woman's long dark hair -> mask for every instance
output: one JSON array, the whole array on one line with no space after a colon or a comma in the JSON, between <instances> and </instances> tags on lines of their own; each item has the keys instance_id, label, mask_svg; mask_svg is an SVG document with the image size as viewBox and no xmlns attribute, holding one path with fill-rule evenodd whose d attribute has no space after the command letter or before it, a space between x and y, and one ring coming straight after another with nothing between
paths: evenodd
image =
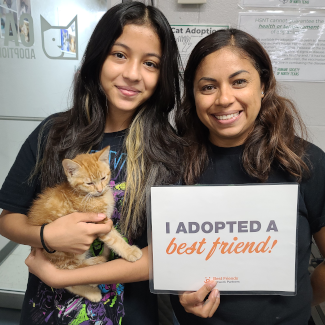
<instances>
[{"instance_id":1,"label":"woman's long dark hair","mask_svg":"<svg viewBox=\"0 0 325 325\"><path fill-rule=\"evenodd\" d=\"M43 150L43 155L39 160L35 170L40 174L42 187L53 186L65 179L61 164L64 158L74 158L77 154L87 152L100 143L103 137L107 114L106 103L106 97L100 85L100 75L102 67L116 39L122 34L124 26L128 24L144 25L153 29L157 34L160 40L162 53L159 79L154 94L143 104L139 107L131 123L126 140L126 148L128 155L126 200L123 208L122 225L122 230L130 236L135 236L145 225L145 202L146 190L150 185L174 182L180 171L178 156L180 149L179 140L168 120L169 114L174 107L180 105L179 65L179 55L176 42L168 21L158 9L138 2L116 5L108 10L97 25L90 39L84 54L79 71L75 76L73 102L71 109L55 116L48 122L49 134Z\"/></svg>"},{"instance_id":2,"label":"woman's long dark hair","mask_svg":"<svg viewBox=\"0 0 325 325\"><path fill-rule=\"evenodd\" d=\"M209 130L198 118L196 111L193 89L193 83L198 66L206 56L226 47L249 59L259 73L261 83L264 87L265 96L262 102L260 111L256 119L253 129L246 140L243 155L243 165L247 173L263 182L268 179L273 161L277 163L300 181L304 172L309 170L303 159L306 143L303 139L306 135L306 128L293 103L277 93L276 83L270 59L266 51L256 39L243 31L234 29L216 31L198 43L190 55L184 74L184 81L185 85L183 102L176 112L176 125L180 135L189 143L185 150L185 156L182 160L185 162L184 179L187 184L192 184L196 182L208 163L208 146Z\"/></svg>"}]
</instances>

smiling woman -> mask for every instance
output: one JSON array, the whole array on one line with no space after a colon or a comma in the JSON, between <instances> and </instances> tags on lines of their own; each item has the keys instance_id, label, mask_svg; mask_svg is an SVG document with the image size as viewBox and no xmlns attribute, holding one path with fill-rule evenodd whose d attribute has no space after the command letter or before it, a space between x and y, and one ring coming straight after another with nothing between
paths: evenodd
<instances>
[{"instance_id":1,"label":"smiling woman","mask_svg":"<svg viewBox=\"0 0 325 325\"><path fill-rule=\"evenodd\" d=\"M204 58L196 72L194 83L194 92L197 115L203 124L209 129L210 141L214 144L223 147L231 147L240 145L244 143L253 126L261 107L261 100L264 96L263 90L264 86L261 83L258 72L250 61L239 53L229 48L223 48L222 50L213 53Z\"/></svg>"},{"instance_id":2,"label":"smiling woman","mask_svg":"<svg viewBox=\"0 0 325 325\"><path fill-rule=\"evenodd\" d=\"M297 292L296 296L260 295L222 295L214 287L216 283L209 282L196 292L183 294L179 297L171 296L172 305L180 324L204 324L219 325L238 324L245 325L258 324L307 325L310 316L312 299L314 304L325 300L325 262L318 266L310 278L308 270L311 238L311 233L324 256L325 252L325 152L303 139L305 127L294 105L287 99L278 95L270 57L255 38L240 30L231 29L217 31L199 42L191 54L184 73L185 89L184 99L176 114L176 124L180 133L189 145L185 149L183 177L185 184L220 184L285 183L299 182L300 188L298 212L297 273ZM259 269L253 269L252 277L259 273Z\"/></svg>"}]
</instances>

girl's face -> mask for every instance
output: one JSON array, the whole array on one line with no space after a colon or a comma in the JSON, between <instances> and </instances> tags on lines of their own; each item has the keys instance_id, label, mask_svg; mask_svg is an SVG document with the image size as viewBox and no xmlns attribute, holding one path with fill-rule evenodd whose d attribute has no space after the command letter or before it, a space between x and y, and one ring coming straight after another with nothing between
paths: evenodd
<instances>
[{"instance_id":1,"label":"girl's face","mask_svg":"<svg viewBox=\"0 0 325 325\"><path fill-rule=\"evenodd\" d=\"M111 50L102 67L100 78L101 85L107 97L108 105L109 115L116 113L124 113L128 116L132 116L139 105L145 102L153 93L157 85L160 71L161 49L160 41L156 33L151 27L134 25L130 24L125 26L121 35L115 42Z\"/></svg>"},{"instance_id":2,"label":"girl's face","mask_svg":"<svg viewBox=\"0 0 325 325\"><path fill-rule=\"evenodd\" d=\"M194 83L194 93L197 115L202 122L209 130L209 138L212 143L221 147L233 147L243 144L253 127L256 118L261 108L261 101L264 96L262 93L264 88L261 82L258 72L249 59L228 48L224 48L205 57L200 64L196 72Z\"/></svg>"}]
</instances>

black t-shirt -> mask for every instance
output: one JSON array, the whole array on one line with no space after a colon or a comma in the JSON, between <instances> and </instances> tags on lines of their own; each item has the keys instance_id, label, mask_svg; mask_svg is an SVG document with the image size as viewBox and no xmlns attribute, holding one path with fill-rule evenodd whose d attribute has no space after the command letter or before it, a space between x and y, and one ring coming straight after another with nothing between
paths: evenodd
<instances>
[{"instance_id":1,"label":"black t-shirt","mask_svg":"<svg viewBox=\"0 0 325 325\"><path fill-rule=\"evenodd\" d=\"M75 324L106 324L141 325L145 324L152 325L158 324L158 316L156 296L150 293L148 281L124 284L99 285L103 298L99 303L93 303L82 297L76 296L64 289L53 289L45 284L32 274L29 274L29 278L21 315L21 324L27 325L42 324ZM40 193L41 188L37 178L32 181L28 180L36 162L39 133L45 121L26 139L0 191L0 207L11 212L26 214L36 196ZM126 161L127 155L123 148L123 143L126 131L111 133L106 133L100 145L94 151L99 150L110 145L110 151L109 160L112 174L111 183L115 200L115 209L112 216L114 223L118 228L120 212L124 196L126 171ZM146 230L143 235L133 242L141 248L147 246ZM95 256L101 251L101 242L96 240L90 250ZM48 136L45 131L44 137Z\"/></svg>"},{"instance_id":2,"label":"black t-shirt","mask_svg":"<svg viewBox=\"0 0 325 325\"><path fill-rule=\"evenodd\" d=\"M178 296L171 296L172 306L181 325L201 324L228 325L273 325L277 324L288 325L307 325L310 316L312 292L308 270L311 240L311 234L319 231L325 224L325 156L324 152L310 143L307 150L307 160L311 168L310 177L303 180L300 185L298 225L298 253L297 296L263 295L221 295L220 305L212 318L204 319L185 312L184 308L180 305ZM242 156L243 146L228 148L222 148L210 145L209 164L197 184L237 184L258 183L257 179L250 177L245 171L242 164ZM289 183L296 182L293 177L279 166L274 165L267 183ZM259 270L252 270L253 273Z\"/></svg>"}]
</instances>

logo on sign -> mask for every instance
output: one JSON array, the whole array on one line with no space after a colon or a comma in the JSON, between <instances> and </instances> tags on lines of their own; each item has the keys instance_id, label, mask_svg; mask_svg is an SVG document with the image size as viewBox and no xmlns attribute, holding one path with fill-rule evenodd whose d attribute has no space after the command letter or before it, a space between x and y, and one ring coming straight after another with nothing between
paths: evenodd
<instances>
[{"instance_id":1,"label":"logo on sign","mask_svg":"<svg viewBox=\"0 0 325 325\"><path fill-rule=\"evenodd\" d=\"M78 60L78 38L77 19L76 15L67 26L51 26L41 15L41 22L42 44L43 51L46 56L51 59L72 60Z\"/></svg>"},{"instance_id":2,"label":"logo on sign","mask_svg":"<svg viewBox=\"0 0 325 325\"><path fill-rule=\"evenodd\" d=\"M31 47L34 45L34 26L33 19L30 13L21 12L18 20L16 12L3 11L6 10L0 6L1 30L1 35L4 40L4 46L0 48L0 58L36 59L34 48ZM72 19L68 25L64 26L53 26L47 22L45 18L41 14L40 18L41 22L41 32L42 48L44 53L49 59L72 60L78 60L78 32L77 15ZM14 43L14 47L10 47L11 44Z\"/></svg>"}]
</instances>

